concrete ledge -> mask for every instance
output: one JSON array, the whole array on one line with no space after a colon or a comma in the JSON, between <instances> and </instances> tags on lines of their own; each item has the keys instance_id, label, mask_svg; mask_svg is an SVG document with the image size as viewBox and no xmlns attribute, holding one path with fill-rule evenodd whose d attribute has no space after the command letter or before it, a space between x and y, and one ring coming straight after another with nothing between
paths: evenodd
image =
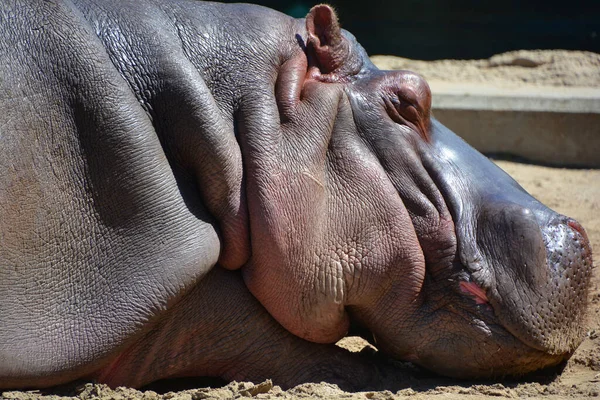
<instances>
[{"instance_id":1,"label":"concrete ledge","mask_svg":"<svg viewBox=\"0 0 600 400\"><path fill-rule=\"evenodd\" d=\"M433 93L433 112L434 116L480 151L486 153L503 153L515 155L536 162L553 165L588 167L600 167L600 88L546 87L525 86L507 88L476 84L463 84L432 81L430 85Z\"/></svg>"}]
</instances>

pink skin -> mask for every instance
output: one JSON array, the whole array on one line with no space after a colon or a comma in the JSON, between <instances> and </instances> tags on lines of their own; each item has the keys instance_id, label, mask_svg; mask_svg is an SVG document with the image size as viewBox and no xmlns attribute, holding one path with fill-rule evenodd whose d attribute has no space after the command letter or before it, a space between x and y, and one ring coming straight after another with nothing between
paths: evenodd
<instances>
[{"instance_id":1,"label":"pink skin","mask_svg":"<svg viewBox=\"0 0 600 400\"><path fill-rule=\"evenodd\" d=\"M480 286L473 282L461 281L459 285L462 292L466 293L472 296L477 304L489 304L489 302L485 292Z\"/></svg>"}]
</instances>

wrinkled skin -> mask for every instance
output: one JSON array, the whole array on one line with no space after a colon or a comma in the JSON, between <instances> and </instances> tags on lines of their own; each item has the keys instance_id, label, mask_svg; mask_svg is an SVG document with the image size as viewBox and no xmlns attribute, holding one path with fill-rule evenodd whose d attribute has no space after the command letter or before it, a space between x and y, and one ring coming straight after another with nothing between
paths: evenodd
<instances>
[{"instance_id":1,"label":"wrinkled skin","mask_svg":"<svg viewBox=\"0 0 600 400\"><path fill-rule=\"evenodd\" d=\"M351 35L340 29L334 12L326 6L315 6L305 20L296 20L262 7L191 2L81 1L55 3L3 1L0 11L0 300L0 388L45 387L84 378L116 385L140 386L158 379L182 376L220 376L226 379L271 379L283 386L326 379L350 388L374 383L379 375L367 362L331 345L355 326L370 334L383 352L444 374L461 377L484 377L523 373L556 364L569 357L581 340L592 264L590 247L581 225L542 206L509 177L430 116L431 96L427 83L415 73L378 71Z\"/></svg>"}]
</instances>

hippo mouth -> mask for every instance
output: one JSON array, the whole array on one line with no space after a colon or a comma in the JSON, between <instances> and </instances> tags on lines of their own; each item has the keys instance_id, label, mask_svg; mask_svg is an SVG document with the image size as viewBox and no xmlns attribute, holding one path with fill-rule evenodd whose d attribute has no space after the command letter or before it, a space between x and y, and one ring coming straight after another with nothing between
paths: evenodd
<instances>
[{"instance_id":1,"label":"hippo mouth","mask_svg":"<svg viewBox=\"0 0 600 400\"><path fill-rule=\"evenodd\" d=\"M436 322L434 332L421 333L430 343L423 341L414 349L397 351L398 347L388 347L390 353L444 375L460 378L484 378L508 376L522 376L533 371L558 365L570 357L584 338L585 313L592 268L591 249L584 230L576 221L553 212L532 199L524 206L497 196L487 197L470 210L442 189L442 194L452 216L456 245L453 259L438 264L434 262L426 264L426 303L421 310L432 315L429 319ZM447 296L438 295L450 281L456 301ZM450 332L440 332L440 325Z\"/></svg>"}]
</instances>

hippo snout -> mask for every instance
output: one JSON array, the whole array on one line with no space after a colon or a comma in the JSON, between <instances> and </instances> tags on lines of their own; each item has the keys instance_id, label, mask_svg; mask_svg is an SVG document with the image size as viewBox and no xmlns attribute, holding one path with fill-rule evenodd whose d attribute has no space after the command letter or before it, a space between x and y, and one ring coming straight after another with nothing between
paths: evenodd
<instances>
[{"instance_id":1,"label":"hippo snout","mask_svg":"<svg viewBox=\"0 0 600 400\"><path fill-rule=\"evenodd\" d=\"M539 340L543 350L553 354L566 353L571 354L582 341L585 327L585 317L584 313L588 299L588 288L593 268L591 247L584 229L577 221L560 215L553 221L542 229L546 251L546 264L550 272L551 279L549 284L546 288L548 296L539 304L538 309L544 323L539 325L541 331L553 332L553 334L541 336Z\"/></svg>"},{"instance_id":2,"label":"hippo snout","mask_svg":"<svg viewBox=\"0 0 600 400\"><path fill-rule=\"evenodd\" d=\"M440 310L437 305L447 303L446 296L431 296L433 306L425 307L439 326L444 326L448 331L427 336L406 358L442 374L462 378L520 375L542 368L553 366L569 358L584 338L589 285L592 271L592 259L590 246L583 228L574 220L558 214L533 201L526 206L503 201L485 201L472 214L469 225L473 227L471 233L463 227L456 230L461 234L458 241L462 260L448 270L454 272L432 275L431 285L437 289L447 281L454 282L456 294L463 299Z\"/></svg>"},{"instance_id":3,"label":"hippo snout","mask_svg":"<svg viewBox=\"0 0 600 400\"><path fill-rule=\"evenodd\" d=\"M582 341L587 294L592 267L590 246L583 229L577 222L564 216L555 214L545 207L535 210L517 205L501 203L487 206L478 219L477 243L483 257L484 268L474 272L475 281L479 281L493 310L501 325L525 345L551 355L570 355Z\"/></svg>"}]
</instances>

